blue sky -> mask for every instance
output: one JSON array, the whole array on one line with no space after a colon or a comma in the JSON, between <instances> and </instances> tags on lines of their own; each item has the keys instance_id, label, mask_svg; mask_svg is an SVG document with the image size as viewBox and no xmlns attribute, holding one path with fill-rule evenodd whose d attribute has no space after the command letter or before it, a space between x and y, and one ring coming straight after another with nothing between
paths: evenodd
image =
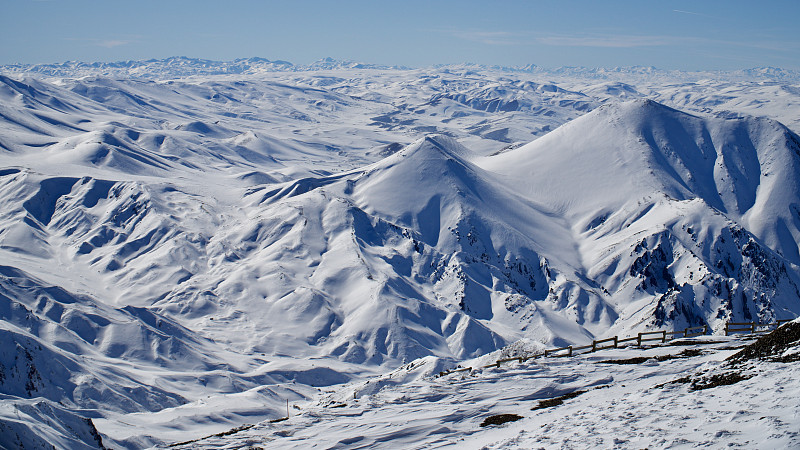
<instances>
[{"instance_id":1,"label":"blue sky","mask_svg":"<svg viewBox=\"0 0 800 450\"><path fill-rule=\"evenodd\" d=\"M211 1L199 0L1 0L0 5L0 64L61 62L69 60L114 61L182 56L221 60L255 56L307 64L327 56L372 63L424 66L440 63L475 62L480 64L605 67L642 65L689 70L730 69L769 66L800 69L800 0L625 1L451 0L294 1L246 0Z\"/></svg>"}]
</instances>

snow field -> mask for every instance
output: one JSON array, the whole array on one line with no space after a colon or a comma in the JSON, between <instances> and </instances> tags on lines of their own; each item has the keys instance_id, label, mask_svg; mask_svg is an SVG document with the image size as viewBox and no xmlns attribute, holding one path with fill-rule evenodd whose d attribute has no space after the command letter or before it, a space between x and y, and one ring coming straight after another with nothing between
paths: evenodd
<instances>
[{"instance_id":1,"label":"snow field","mask_svg":"<svg viewBox=\"0 0 800 450\"><path fill-rule=\"evenodd\" d=\"M249 445L266 448L382 448L386 447L429 448L683 448L739 446L765 448L790 448L797 445L800 435L796 430L798 406L794 400L800 388L795 380L798 365L783 363L758 364L744 370L750 378L731 385L691 391L686 383L671 383L684 377L705 372L722 372L723 360L754 339L718 338L711 344L652 347L648 349L612 349L573 358L539 358L522 364L512 363L500 369L484 369L441 377L429 376L406 382L384 384L385 377L343 387L313 403L301 404L288 421L262 424L225 437L204 439L190 444L192 448L238 448ZM518 414L523 419L497 426L480 427L484 418L499 414ZM537 408L540 401L580 391L584 392L555 406ZM641 357L641 362L622 364L607 362Z\"/></svg>"},{"instance_id":2,"label":"snow field","mask_svg":"<svg viewBox=\"0 0 800 450\"><path fill-rule=\"evenodd\" d=\"M365 68L325 61L309 69L255 60L226 75L201 72L190 59L130 63L130 77L104 65L0 69L0 224L0 330L9 345L0 350L2 425L13 428L16 437L5 446L34 445L43 436L62 447L95 446L90 417L109 446L139 448L192 439L283 416L287 397L297 406L314 404L321 388L342 404L352 394L337 385L357 386L356 400L373 395L391 410L406 396L427 419L414 423L415 413L393 410L418 428L406 433L401 423L373 409L356 410L385 424L375 435L363 421L342 446L412 441L422 435L443 445L480 422L493 410L491 392L462 394L446 425L433 426L439 386L424 377L502 348L535 350L655 329L707 324L719 333L727 321L769 321L798 315L798 199L796 118L797 78L786 72L718 74L709 82L698 75L647 71L512 70L463 66L422 69ZM404 384L435 392L418 402ZM473 396L481 410L466 408Z\"/></svg>"}]
</instances>

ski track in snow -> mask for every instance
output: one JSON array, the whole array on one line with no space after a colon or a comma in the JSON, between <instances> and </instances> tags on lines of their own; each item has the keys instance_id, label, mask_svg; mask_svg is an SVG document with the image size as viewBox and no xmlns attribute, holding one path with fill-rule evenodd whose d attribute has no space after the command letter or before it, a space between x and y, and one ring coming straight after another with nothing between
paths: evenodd
<instances>
[{"instance_id":1,"label":"ski track in snow","mask_svg":"<svg viewBox=\"0 0 800 450\"><path fill-rule=\"evenodd\" d=\"M800 73L776 69L710 73L669 72L654 69L506 68L459 65L412 69L323 60L308 66L258 59L219 62L172 58L159 61L0 67L0 307L0 384L0 446L95 448L99 435L112 448L143 448L200 438L248 423L259 425L203 444L237 449L248 445L316 447L598 447L797 446L797 409L791 404L796 366L765 364L758 376L731 386L687 393L684 385L650 389L676 374L716 364L727 352L629 367L597 365L596 356L537 362L507 371L486 370L465 379L427 377L481 355L489 359L639 331L707 324L719 335L727 321L772 321L800 315L800 116ZM530 411L531 403L552 393L607 384L551 410ZM489 413L518 413L526 418L494 430L476 426ZM286 423L263 424L283 415L287 398L301 410ZM737 394L744 385L752 403Z\"/></svg>"}]
</instances>

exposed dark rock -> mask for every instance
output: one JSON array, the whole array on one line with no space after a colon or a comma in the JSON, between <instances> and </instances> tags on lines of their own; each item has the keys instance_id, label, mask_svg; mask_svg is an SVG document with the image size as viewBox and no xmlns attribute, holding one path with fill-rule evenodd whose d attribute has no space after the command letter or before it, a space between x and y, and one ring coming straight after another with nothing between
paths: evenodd
<instances>
[{"instance_id":1,"label":"exposed dark rock","mask_svg":"<svg viewBox=\"0 0 800 450\"><path fill-rule=\"evenodd\" d=\"M493 425L500 425L509 422L518 421L524 417L516 414L500 414L487 417L480 425L482 427Z\"/></svg>"},{"instance_id":2,"label":"exposed dark rock","mask_svg":"<svg viewBox=\"0 0 800 450\"><path fill-rule=\"evenodd\" d=\"M691 381L691 384L689 390L692 391L702 390L720 386L731 385L751 378L751 376L742 374L741 372L735 371L728 372L717 374L713 374L709 376Z\"/></svg>"},{"instance_id":3,"label":"exposed dark rock","mask_svg":"<svg viewBox=\"0 0 800 450\"><path fill-rule=\"evenodd\" d=\"M605 364L616 364L623 365L636 364L640 364L651 359L647 357L632 357L634 358L619 359L599 361L598 363Z\"/></svg>"},{"instance_id":4,"label":"exposed dark rock","mask_svg":"<svg viewBox=\"0 0 800 450\"><path fill-rule=\"evenodd\" d=\"M557 406L563 404L564 400L572 399L586 392L585 390L579 390L569 393L565 394L561 396L549 399L540 400L537 406L535 406L530 410L535 410Z\"/></svg>"},{"instance_id":5,"label":"exposed dark rock","mask_svg":"<svg viewBox=\"0 0 800 450\"><path fill-rule=\"evenodd\" d=\"M796 322L791 322L785 324L768 334L760 338L737 353L727 358L727 360L736 363L749 360L766 358L779 361L788 362L800 359L800 355L792 355L786 358L781 358L781 355L787 350L792 347L800 346L800 323Z\"/></svg>"},{"instance_id":6,"label":"exposed dark rock","mask_svg":"<svg viewBox=\"0 0 800 450\"><path fill-rule=\"evenodd\" d=\"M672 249L669 233L665 232L657 237L658 241L651 251L648 247L647 241L643 239L633 250L637 253L641 253L634 261L629 271L630 276L640 276L642 280L639 286L641 290L649 292L659 292L663 293L676 286L673 278L668 269L672 261Z\"/></svg>"},{"instance_id":7,"label":"exposed dark rock","mask_svg":"<svg viewBox=\"0 0 800 450\"><path fill-rule=\"evenodd\" d=\"M632 364L640 364L650 360L658 361L658 362L676 359L698 356L702 354L702 351L698 349L688 349L676 355L663 355L650 358L646 357L636 357L624 359L619 359L599 361L599 363L612 364L619 364L623 365Z\"/></svg>"}]
</instances>

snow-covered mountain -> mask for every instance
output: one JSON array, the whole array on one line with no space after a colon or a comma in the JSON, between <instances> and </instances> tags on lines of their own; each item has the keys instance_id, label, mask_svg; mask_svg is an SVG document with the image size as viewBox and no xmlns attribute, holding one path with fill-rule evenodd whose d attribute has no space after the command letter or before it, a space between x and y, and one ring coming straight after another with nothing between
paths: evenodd
<instances>
[{"instance_id":1,"label":"snow-covered mountain","mask_svg":"<svg viewBox=\"0 0 800 450\"><path fill-rule=\"evenodd\" d=\"M33 73L51 76L70 77L94 75L130 78L173 78L199 75L203 76L227 74L243 75L273 72L290 72L349 69L408 70L412 69L404 66L392 66L337 59L326 57L309 64L296 64L281 60L271 60L261 57L241 58L229 61L218 61L180 56L166 58L137 61L95 62L68 61L61 63L37 64L14 64L2 66L4 72ZM723 79L734 81L777 81L795 83L800 79L800 73L796 70L772 67L758 67L750 69L730 71L695 71L663 70L652 66L608 67L593 68L569 66L553 68L547 68L531 64L519 67L493 66L467 63L454 65L437 65L436 68L482 71L490 70L511 73L526 73L608 80L655 78L686 81L692 80Z\"/></svg>"},{"instance_id":2,"label":"snow-covered mountain","mask_svg":"<svg viewBox=\"0 0 800 450\"><path fill-rule=\"evenodd\" d=\"M228 74L243 75L258 74L268 72L305 71L340 69L393 69L402 70L407 68L398 66L387 66L349 61L341 61L328 57L307 65L297 65L281 60L270 60L258 57L242 58L230 61L216 61L197 58L181 57L171 57L163 59L154 59L143 61L128 61L87 63L78 61L67 61L63 63L47 64L19 64L4 66L5 71L41 74L51 76L98 76L149 78L171 78L191 76L221 75Z\"/></svg>"},{"instance_id":3,"label":"snow-covered mountain","mask_svg":"<svg viewBox=\"0 0 800 450\"><path fill-rule=\"evenodd\" d=\"M66 449L97 446L96 435L114 445L134 448L184 440L283 415L284 400L308 399L327 386L394 369L421 357L439 369L515 344L540 348L647 330L706 324L719 333L728 320L766 322L800 315L800 179L800 137L775 119L800 120L786 107L797 102L799 89L781 77L695 81L652 70L627 70L618 82L597 75L458 66L405 70L326 61L304 68L257 59L221 64L178 59L119 64L108 78L109 65L61 65L58 79L4 68L0 83L0 331L4 336L0 364L0 426L7 446L52 442ZM718 103L709 91L724 82L730 97ZM690 109L685 113L650 99ZM751 103L766 89L774 95Z\"/></svg>"},{"instance_id":4,"label":"snow-covered mountain","mask_svg":"<svg viewBox=\"0 0 800 450\"><path fill-rule=\"evenodd\" d=\"M764 119L704 119L676 111L646 99L599 108L526 146L486 160L484 164L509 186L541 201L570 224L585 272L580 274L596 282L611 300L620 316L615 326L645 322L658 326L696 325L707 322L718 330L726 320L769 321L779 316L797 314L797 281L796 277L798 224L795 203L799 190L798 169L800 146L796 135L777 122Z\"/></svg>"}]
</instances>

